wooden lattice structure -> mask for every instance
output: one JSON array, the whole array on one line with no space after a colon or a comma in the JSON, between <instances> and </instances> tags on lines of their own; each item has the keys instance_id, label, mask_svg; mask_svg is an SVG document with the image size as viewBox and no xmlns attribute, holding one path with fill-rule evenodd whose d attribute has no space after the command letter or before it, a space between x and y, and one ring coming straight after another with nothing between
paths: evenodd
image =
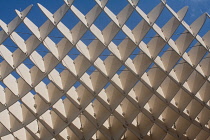
<instances>
[{"instance_id":1,"label":"wooden lattice structure","mask_svg":"<svg viewBox=\"0 0 210 140\"><path fill-rule=\"evenodd\" d=\"M210 44L210 34L209 30L202 38L198 34L209 14L205 13L190 25L183 21L187 10L187 6L176 13L162 0L149 14L145 14L138 6L138 0L128 0L127 6L116 16L106 5L109 0L95 0L95 6L84 16L74 5L73 0L64 0L64 4L53 14L38 3L38 6L48 19L41 27L37 27L27 16L32 7L31 5L21 12L16 9L17 17L8 24L0 21L1 28L0 35L0 54L3 60L0 64L0 140L32 140L63 139L80 140L85 139L112 140L125 139L132 140L141 139L148 140L152 139L157 140L190 139L203 140L210 139L210 60L209 54ZM78 17L79 21L71 30L60 21L70 9ZM102 11L112 20L102 31L94 23ZM156 21L165 7L173 16L162 28L157 25ZM125 23L134 11L143 18L134 29L130 29ZM26 41L14 30L23 22L32 33ZM48 36L55 27L65 36L57 44ZM3 43L8 37L18 46L12 53ZM94 34L95 38L87 45L80 39L87 32ZM112 41L118 32L122 32L127 36L117 45ZM175 40L171 38L179 26L183 26L186 30ZM157 33L147 44L143 40L150 29ZM37 48L41 44L50 51L44 56L40 55ZM75 48L79 53L73 60L68 53ZM104 60L100 58L104 51L110 52ZM26 60L31 61L34 65L30 68L24 63ZM65 68L59 71L55 68L60 64ZM96 68L91 74L87 72L90 67ZM189 46L193 41L198 42L193 46ZM141 50L133 56L136 49ZM49 78L49 82L45 82L45 78Z\"/></svg>"}]
</instances>

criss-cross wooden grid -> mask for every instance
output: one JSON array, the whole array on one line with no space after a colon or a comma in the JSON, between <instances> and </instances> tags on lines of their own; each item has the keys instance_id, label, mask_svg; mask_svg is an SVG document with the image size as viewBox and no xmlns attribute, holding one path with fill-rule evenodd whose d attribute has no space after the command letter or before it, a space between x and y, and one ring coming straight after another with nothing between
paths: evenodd
<instances>
[{"instance_id":1,"label":"criss-cross wooden grid","mask_svg":"<svg viewBox=\"0 0 210 140\"><path fill-rule=\"evenodd\" d=\"M79 139L162 139L166 140L177 139L196 139L201 140L210 138L210 96L209 92L210 82L209 60L210 32L200 38L198 34L208 16L206 13L199 17L196 21L189 25L183 20L187 11L187 6L176 13L163 1L146 15L138 6L138 0L128 0L128 5L116 16L106 5L109 0L95 0L96 4L85 16L73 5L73 0L68 0L53 14L38 3L38 6L48 19L41 27L37 27L27 16L32 6L27 7L23 12L16 11L18 16L7 25L0 20L1 29L0 34L0 54L3 59L0 69L1 82L0 91L0 139L18 139L22 140L35 139ZM70 30L60 21L70 9L80 21ZM157 25L156 21L165 7L174 16L161 28ZM101 31L94 23L102 11L111 19L111 22ZM141 22L132 30L125 24L133 12L138 13L142 18ZM25 24L33 34L25 41L15 30L21 23ZM57 44L48 36L56 27L64 36ZM18 47L13 53L3 43L9 37ZM95 37L88 46L81 38L89 30ZM187 29L174 41L171 37L180 25ZM112 41L119 32L123 32L126 36L118 46ZM156 34L147 44L143 40L150 30L154 30ZM37 49L41 45L49 50L43 57ZM68 53L75 48L79 53L73 60ZM34 63L31 69L23 62L28 59ZM141 51L135 57L131 58L132 53L137 49ZM104 51L110 52L105 59L100 59ZM65 67L61 72L56 69L57 65L61 65ZM198 41L191 49L187 51L194 40ZM90 66L95 69L91 74L87 73ZM45 82L45 78L50 79L49 83ZM17 78L14 72L19 76Z\"/></svg>"}]
</instances>

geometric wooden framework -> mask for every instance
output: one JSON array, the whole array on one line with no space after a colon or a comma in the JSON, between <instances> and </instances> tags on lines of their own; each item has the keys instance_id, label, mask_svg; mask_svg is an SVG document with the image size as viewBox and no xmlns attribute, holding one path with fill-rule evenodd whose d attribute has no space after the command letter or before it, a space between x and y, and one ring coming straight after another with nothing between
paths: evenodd
<instances>
[{"instance_id":1,"label":"geometric wooden framework","mask_svg":"<svg viewBox=\"0 0 210 140\"><path fill-rule=\"evenodd\" d=\"M140 0L129 0L126 7L116 15L106 6L108 0L95 0L96 4L85 16L73 5L73 0L64 0L64 4L53 14L38 3L38 6L48 19L41 27L37 27L27 16L32 7L31 5L21 12L16 9L17 17L8 24L0 21L1 28L0 35L0 53L3 60L0 65L0 139L5 140L26 140L69 139L73 140L90 139L108 139L112 140L125 139L131 140L140 139L170 140L175 139L194 139L199 140L210 139L210 58L209 54L210 44L210 31L201 38L198 34L209 14L202 15L190 25L183 21L188 8L185 7L176 13L163 1L146 15L137 5ZM71 29L67 28L61 20L70 9L80 21ZM94 23L102 11L112 20L102 31ZM162 28L157 25L156 21L165 7L173 16ZM134 11L143 18L132 31L125 23ZM24 40L15 30L23 22L32 33L28 39ZM57 44L48 36L55 27L65 36ZM96 37L87 46L80 38L89 31ZM13 52L3 43L7 38L11 39L17 47ZM183 26L186 30L175 40L171 38L179 26ZM147 43L142 40L150 30L154 30L157 34ZM114 37L121 31L127 36L118 44L113 42ZM37 49L42 44L49 52L42 56ZM73 60L68 53L75 48L79 53ZM104 51L110 51L104 60L100 57ZM29 68L23 61L29 60L34 64ZM59 71L55 68L61 64L65 69ZM88 73L89 67L94 67L94 72ZM140 50L135 56L131 57L136 49ZM198 42L190 47L193 41ZM47 77L49 82L44 81Z\"/></svg>"}]
</instances>

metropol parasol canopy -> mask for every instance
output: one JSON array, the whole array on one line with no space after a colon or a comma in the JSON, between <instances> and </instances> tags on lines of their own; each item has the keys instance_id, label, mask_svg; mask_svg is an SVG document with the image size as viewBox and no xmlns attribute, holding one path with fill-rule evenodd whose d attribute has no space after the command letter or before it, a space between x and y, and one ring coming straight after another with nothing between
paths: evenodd
<instances>
[{"instance_id":1,"label":"metropol parasol canopy","mask_svg":"<svg viewBox=\"0 0 210 140\"><path fill-rule=\"evenodd\" d=\"M176 12L163 0L146 14L139 6L139 0L127 0L127 4L119 13L115 13L107 5L108 0L95 0L95 5L85 14L81 12L80 7L76 7L73 0L64 0L63 4L54 14L40 4L37 5L44 14L33 16L46 16L47 20L40 27L26 16L31 11L32 5L21 11L16 10L17 16L8 24L0 20L1 29L0 34L0 128L0 140L45 140L52 139L61 140L65 139L76 140L86 140L90 139L99 140L135 140L139 139L150 140L168 140L183 139L210 140L210 56L209 52L210 46L210 32L206 31L204 37L198 34L209 15L205 13L199 17L189 26L184 20L188 8L185 7ZM167 21L163 21L160 27L157 23L164 9L172 15ZM68 27L67 23L73 21L73 17L78 20L73 27ZM134 27L130 28L127 22L139 20ZM15 30L20 27L25 27L21 33ZM55 30L62 35L50 34ZM62 22L65 17L71 19L67 22ZM110 21L105 24L104 16ZM181 26L183 32L177 32ZM25 39L25 33L30 37ZM86 34L89 38L83 39ZM29 32L24 33L25 28ZM99 27L103 24L104 28Z\"/></svg>"}]
</instances>

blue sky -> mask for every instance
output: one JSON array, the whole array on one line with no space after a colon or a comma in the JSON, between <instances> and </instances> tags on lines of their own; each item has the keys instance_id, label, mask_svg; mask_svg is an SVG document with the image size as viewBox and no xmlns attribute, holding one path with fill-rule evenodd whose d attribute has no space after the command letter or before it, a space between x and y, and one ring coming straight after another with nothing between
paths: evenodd
<instances>
[{"instance_id":1,"label":"blue sky","mask_svg":"<svg viewBox=\"0 0 210 140\"><path fill-rule=\"evenodd\" d=\"M25 9L29 5L33 4L33 8L27 17L34 22L37 26L41 26L47 19L38 7L37 4L38 2L48 9L53 13L61 6L64 4L63 0L0 0L0 19L4 21L7 25L14 17L16 17L15 9L21 11ZM208 7L210 4L210 0L167 0L167 4L175 10L176 12L185 6L189 6L188 12L184 20L189 24L191 23L201 15L206 12L210 12ZM74 0L74 4L79 10L85 14L96 4L94 0ZM138 5L141 9L147 13L160 3L160 0L140 0ZM125 6L127 5L127 0L109 0L107 7L113 11L116 14ZM70 10L62 20L63 23L70 29L74 27L79 20L75 16ZM101 30L111 21L103 11L94 24ZM132 29L139 23L142 18L136 13L134 12L131 17L126 23L127 26ZM162 26L173 16L164 8L163 12L157 22L158 25ZM202 36L210 29L210 19L207 19L206 23L202 29L199 34ZM18 32L30 33L30 31L26 28L24 24L22 24L15 30ZM55 28L50 35L53 36L64 36ZM92 38L90 39L96 38L89 32L82 37L84 38ZM13 45L9 39L3 43L5 45ZM120 34L114 38L124 38L126 35ZM26 34L21 35L25 40L30 36ZM44 47L40 45L40 49L45 51L49 51ZM61 40L54 38L53 40L56 44ZM152 36L156 33L152 32L146 36ZM91 41L84 40L85 44L89 44ZM176 32L176 33L180 33L184 31L183 29ZM119 42L115 41L114 43L118 44ZM46 55L44 53L40 55ZM147 40L145 40L147 44Z\"/></svg>"},{"instance_id":2,"label":"blue sky","mask_svg":"<svg viewBox=\"0 0 210 140\"><path fill-rule=\"evenodd\" d=\"M28 6L28 5L32 4L34 5L32 11L29 15L28 17L37 24L40 25L46 20L45 16L42 14L37 5L38 2L47 8L50 9L51 12L53 12L57 9L63 4L63 0L0 0L0 19L7 23L13 19L16 15L16 14L13 9L22 10ZM185 19L186 23L191 23L204 12L210 12L209 8L207 7L210 5L210 1L208 0L168 0L167 3L176 11L187 5L189 6L189 10ZM94 0L75 0L74 4L81 10L85 12L86 12L91 9L91 7L95 4ZM161 1L159 0L140 0L139 7L140 7L147 12L149 11L156 5ZM122 7L126 5L126 0L109 0L108 7L114 11L114 12L118 12ZM117 8L116 6L116 2L118 6Z\"/></svg>"},{"instance_id":3,"label":"blue sky","mask_svg":"<svg viewBox=\"0 0 210 140\"><path fill-rule=\"evenodd\" d=\"M33 10L33 11L37 11L38 9L36 3L39 3L46 7L50 8L52 10L50 11L55 11L59 6L63 4L63 0L0 0L0 19L4 20L2 21L8 22L16 16L14 9L21 10L22 10L29 5L32 4L34 5ZM195 19L200 15L205 12L210 12L210 10L208 6L210 5L210 1L208 0L168 0L167 3L176 11L182 7L186 5L190 6L189 7L189 11L186 20L192 21L191 20L191 19ZM91 5L95 4L92 2L95 0L75 0L75 3L83 8L88 10L89 8L88 4ZM139 4L140 8L143 3L147 4L147 8L150 9L160 1L158 0L141 0ZM122 5L127 1L125 0L110 0L109 4L111 1L115 3L118 3L118 5L122 4ZM38 15L36 13L36 12L34 12L29 15L34 16ZM117 2L122 1L119 3Z\"/></svg>"},{"instance_id":4,"label":"blue sky","mask_svg":"<svg viewBox=\"0 0 210 140\"><path fill-rule=\"evenodd\" d=\"M38 2L48 9L53 13L61 6L64 4L63 0L0 0L0 19L4 21L7 25L12 19L16 17L15 9L20 11L24 9L31 4L33 4L32 10L27 17L34 22L37 26L41 26L47 19L38 7L37 4ZM189 24L193 22L197 18L201 15L206 12L210 12L209 8L210 4L210 0L167 0L167 4L175 10L176 12L185 6L189 5L189 10L184 20ZM74 5L81 11L85 14L92 8L95 4L94 0L75 0ZM109 8L116 14L127 4L127 0L109 0L107 7ZM160 3L160 0L141 0L138 6L147 13L151 10L158 4ZM62 21L65 25L71 29L79 20L75 16L75 15L70 12L65 17ZM100 29L103 29L110 21L110 20L105 13L101 13L101 15L94 24ZM132 20L127 20L129 21L125 24L132 29L136 26L141 19L141 17L135 13L130 17L136 17ZM156 23L162 25L166 21L172 17L167 11L163 14L162 14L160 18ZM206 23L204 27L199 34L202 36L210 29L210 19L207 19ZM31 33L23 24L15 31L22 31L20 32ZM42 52L39 52L43 57L46 53L43 51L48 51L42 44L38 49L42 50ZM49 35L56 36L63 36L59 31L54 31ZM10 39L2 44L6 45L15 46ZM90 33L86 33L83 38L94 38L94 36ZM116 38L124 38L123 34L119 34ZM77 54L79 53L76 49L70 52ZM29 35L21 35L25 40ZM151 32L146 36L150 36L156 34ZM54 38L55 43L58 43L59 39ZM64 66L58 65L59 68L63 68ZM26 59L27 63L33 63ZM14 48L9 50L14 52ZM73 57L77 57L72 55L71 58L74 59ZM115 41L114 43L120 43ZM106 53L111 53L109 52L103 52ZM86 43L91 43L87 41ZM148 40L143 40L146 41Z\"/></svg>"},{"instance_id":5,"label":"blue sky","mask_svg":"<svg viewBox=\"0 0 210 140\"><path fill-rule=\"evenodd\" d=\"M14 8L20 11L25 9L29 5L33 4L33 8L27 17L34 22L37 26L41 26L47 19L38 7L37 4L38 2L48 9L53 13L61 6L64 4L63 0L0 0L0 19L4 21L7 25L16 15ZM184 20L189 24L191 23L201 15L206 12L210 12L208 7L210 4L210 0L167 0L167 4L175 10L176 12L185 6L189 6L188 12ZM93 0L74 0L74 4L79 10L85 14L96 4ZM127 5L127 0L109 0L107 7L110 9L116 14L125 6ZM160 0L140 0L138 5L141 9L147 13L160 3ZM79 21L73 13L69 11L66 15L62 21L67 27L71 29ZM102 30L110 21L106 14L102 12L101 14L94 24L100 29ZM126 23L127 26L132 29L139 23L142 18L134 12L130 19ZM165 9L157 21L158 25L162 26L172 17L170 13ZM202 29L199 34L202 36L210 29L210 19L207 19L205 26ZM17 32L21 32L30 33L30 31L26 28L24 24L23 24L16 29ZM64 36L56 29L49 35L54 36ZM95 37L89 32L82 37L84 38L89 38L93 39ZM122 34L118 34L115 38L122 38L126 37ZM21 35L25 40L30 36L26 34ZM3 43L7 45L8 44L13 45L9 40ZM54 38L53 41L57 43L61 40ZM41 46L40 45L40 49L48 51L45 47ZM147 36L151 36L156 34L151 32ZM184 31L184 29L177 32L180 33ZM86 40L86 44L91 42ZM115 41L114 43L118 44L119 42ZM44 56L46 53L41 54Z\"/></svg>"}]
</instances>

